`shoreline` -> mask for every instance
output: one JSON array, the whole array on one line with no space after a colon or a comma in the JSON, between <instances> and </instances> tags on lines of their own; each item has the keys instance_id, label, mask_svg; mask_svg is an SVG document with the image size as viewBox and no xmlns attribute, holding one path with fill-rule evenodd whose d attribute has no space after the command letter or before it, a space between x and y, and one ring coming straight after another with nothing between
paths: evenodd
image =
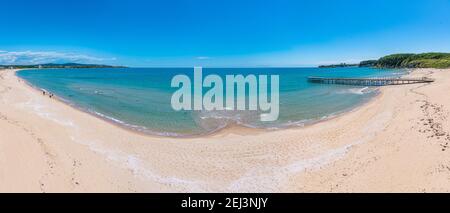
<instances>
[{"instance_id":1,"label":"shoreline","mask_svg":"<svg viewBox=\"0 0 450 213\"><path fill-rule=\"evenodd\" d=\"M224 127L221 127L216 130L209 132L201 134L182 135L176 136L172 133L166 134L162 133L158 133L151 131L146 133L145 130L138 130L140 129L127 126L131 125L119 120L115 121L117 119L104 115L98 115L102 113L100 113L93 111L80 107L73 103L62 98L57 95L55 95L51 98L74 109L94 117L102 121L106 122L124 130L126 130L132 133L150 137L166 138L183 139L183 138L192 139L206 137L210 136L214 136L224 132L230 129L239 129L243 131L254 132L262 133L265 130L273 131L272 130L259 128L253 128L238 124L228 125ZM21 69L17 70L14 70L14 76L24 82L26 86L35 91L36 92L40 92L44 91L49 92L32 84L26 80L17 76L17 72L23 70Z\"/></svg>"},{"instance_id":2,"label":"shoreline","mask_svg":"<svg viewBox=\"0 0 450 213\"><path fill-rule=\"evenodd\" d=\"M329 121L355 111L369 103L376 100L381 93L381 87L377 87L375 91L373 91L375 95L367 100L350 107L347 109L324 116L320 118L312 119L304 122L299 125L289 125L281 127L251 127L244 124L232 123L208 132L196 134L177 135L177 133L166 133L156 132L151 130L147 131L139 128L146 128L140 126L136 127L132 127L133 125L124 122L97 112L77 106L76 104L62 98L57 95L53 95L54 99L73 108L74 109L90 115L96 118L133 133L151 137L182 139L184 138L191 139L221 135L234 132L231 131L247 132L245 133L260 134L269 131L279 131L289 129L299 129ZM14 76L24 82L26 86L37 92L41 92L45 90L32 84L26 80L18 76L17 72L27 69L16 69L14 72ZM409 71L402 75L403 76L409 75Z\"/></svg>"},{"instance_id":3,"label":"shoreline","mask_svg":"<svg viewBox=\"0 0 450 213\"><path fill-rule=\"evenodd\" d=\"M380 93L364 104L346 113L325 121L304 127L283 129L274 131L248 132L244 129L234 127L213 135L193 138L171 138L137 134L69 106L65 103L44 96L23 82L9 70L0 70L0 191L7 192L220 192L443 192L450 191L450 171L445 169L450 161L447 148L450 137L450 122L446 118L450 113L450 100L443 98L450 87L450 70L419 69L412 71L411 76L430 75L437 80L433 84L391 86L381 88Z\"/></svg>"}]
</instances>

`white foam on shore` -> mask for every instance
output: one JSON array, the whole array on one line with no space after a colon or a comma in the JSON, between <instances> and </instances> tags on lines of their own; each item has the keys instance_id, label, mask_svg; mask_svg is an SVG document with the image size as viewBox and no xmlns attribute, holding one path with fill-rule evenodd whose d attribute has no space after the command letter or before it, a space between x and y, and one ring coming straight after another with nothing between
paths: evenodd
<instances>
[{"instance_id":1,"label":"white foam on shore","mask_svg":"<svg viewBox=\"0 0 450 213\"><path fill-rule=\"evenodd\" d=\"M64 126L75 127L75 125L71 120L62 118L62 117L54 113L52 113L48 105L45 105L39 101L35 99L30 99L29 101L22 103L17 104L18 106L22 108L26 108L30 109L35 112L39 116L57 123Z\"/></svg>"},{"instance_id":2,"label":"white foam on shore","mask_svg":"<svg viewBox=\"0 0 450 213\"><path fill-rule=\"evenodd\" d=\"M339 94L351 94L362 95L367 94L372 92L373 90L368 87L355 87L357 88L352 88L337 90L336 93Z\"/></svg>"},{"instance_id":3,"label":"white foam on shore","mask_svg":"<svg viewBox=\"0 0 450 213\"><path fill-rule=\"evenodd\" d=\"M385 111L382 113L377 114L367 123L371 124L362 129L363 132L362 137L354 142L338 148L333 149L308 159L303 159L296 161L284 166L261 166L251 170L236 180L231 183L225 191L228 192L279 192L286 183L287 180L293 175L303 172L317 170L322 168L327 165L344 158L353 147L367 142L371 140L386 127L393 115L391 111Z\"/></svg>"},{"instance_id":4,"label":"white foam on shore","mask_svg":"<svg viewBox=\"0 0 450 213\"><path fill-rule=\"evenodd\" d=\"M177 191L184 192L206 192L206 184L196 181L189 180L180 178L173 176L165 176L159 175L151 169L144 165L144 161L137 156L133 154L126 153L122 151L118 150L109 149L99 145L100 143L93 141L79 139L79 138L72 136L71 139L75 142L88 146L90 150L102 155L108 160L132 172L134 176L141 179L145 181L150 181L171 187L171 190L177 189Z\"/></svg>"},{"instance_id":5,"label":"white foam on shore","mask_svg":"<svg viewBox=\"0 0 450 213\"><path fill-rule=\"evenodd\" d=\"M205 189L200 182L196 181L189 180L183 179L173 176L164 177L156 174L156 173L143 166L143 161L137 157L133 155L128 155L127 165L129 169L130 168L135 175L144 177L145 179L149 179L162 184L172 186L179 188L183 188L182 192L183 191L188 192L205 192Z\"/></svg>"},{"instance_id":6,"label":"white foam on shore","mask_svg":"<svg viewBox=\"0 0 450 213\"><path fill-rule=\"evenodd\" d=\"M281 167L269 167L259 168L251 170L228 186L227 191L236 192L277 192L281 190L286 181L291 175L306 171L319 169L323 166L327 165L344 157L353 146L361 143L363 141L359 141L352 144L349 144L339 148L331 150L309 159L303 159Z\"/></svg>"}]
</instances>

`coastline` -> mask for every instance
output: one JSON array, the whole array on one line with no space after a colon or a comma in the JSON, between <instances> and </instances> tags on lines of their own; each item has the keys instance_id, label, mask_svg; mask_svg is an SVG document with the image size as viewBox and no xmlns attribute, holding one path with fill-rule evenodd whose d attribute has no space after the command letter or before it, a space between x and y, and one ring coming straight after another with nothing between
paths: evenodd
<instances>
[{"instance_id":1,"label":"coastline","mask_svg":"<svg viewBox=\"0 0 450 213\"><path fill-rule=\"evenodd\" d=\"M116 119L110 117L97 112L93 111L80 107L75 104L56 95L55 94L53 99L61 103L71 107L74 109L87 114L105 122L107 122L117 127L132 132L130 133L139 134L145 136L163 138L181 138L198 138L216 135L223 131L227 131L230 129L239 130L237 131L256 132L261 133L270 129L255 128L249 127L242 125L237 124L233 125L228 125L206 133L201 134L183 135L174 135L177 133L169 134L165 134L152 131L147 132L144 130L139 129L139 127L135 128L131 127L132 125ZM25 83L25 85L36 92L41 92L45 90L36 86L32 84L26 80L17 76L17 72L24 69L17 69L19 70L14 70L14 74L17 79L19 79Z\"/></svg>"},{"instance_id":2,"label":"coastline","mask_svg":"<svg viewBox=\"0 0 450 213\"><path fill-rule=\"evenodd\" d=\"M380 93L362 105L333 118L303 127L268 131L263 130L250 134L244 129L234 126L210 135L191 138L176 138L141 135L75 109L65 103L43 96L30 86L20 82L13 72L1 70L0 89L0 107L1 111L0 130L1 147L8 153L0 159L2 168L0 191L30 191L53 192L63 191L152 192L316 192L339 191L345 192L394 191L450 191L450 185L446 181L450 173L445 171L445 162L450 160L436 145L422 142L437 139L424 138L422 133L415 130L416 114L408 113L409 108L419 112L424 108L415 106L420 95L408 91L432 88L440 91L450 79L450 70L420 70L414 71L409 75L422 75L430 71L443 76L442 80L431 85L412 85L392 86L381 88ZM410 168L411 154L418 154L427 160L418 168ZM448 128L446 119L440 123L445 133ZM41 162L31 169L30 161ZM29 175L21 178L26 167ZM416 151L427 151L432 157ZM426 101L439 102L439 98ZM29 152L26 156L16 152ZM413 176L414 181L404 180ZM446 101L443 108L450 107ZM409 144L411 139L418 144ZM417 175L410 172L418 169ZM400 122L393 118L402 118ZM27 146L28 151L22 149Z\"/></svg>"},{"instance_id":3,"label":"coastline","mask_svg":"<svg viewBox=\"0 0 450 213\"><path fill-rule=\"evenodd\" d=\"M58 96L53 94L54 99L75 109L88 114L118 127L136 134L140 134L145 136L167 138L198 138L207 137L234 131L257 134L269 131L277 131L287 129L295 129L302 128L319 123L328 121L352 112L370 102L375 100L379 94L380 87L373 91L376 94L368 99L346 109L318 118L308 120L300 123L301 125L293 124L295 125L286 125L282 127L256 127L238 123L228 124L208 132L196 134L190 134L166 133L157 132L152 130L147 130L147 128L130 124L88 109L78 106L75 104ZM27 69L16 69L14 72L15 77L24 82L26 86L40 93L43 91L49 92L32 84L25 79L18 76L17 72ZM406 72L406 75L410 72Z\"/></svg>"}]
</instances>

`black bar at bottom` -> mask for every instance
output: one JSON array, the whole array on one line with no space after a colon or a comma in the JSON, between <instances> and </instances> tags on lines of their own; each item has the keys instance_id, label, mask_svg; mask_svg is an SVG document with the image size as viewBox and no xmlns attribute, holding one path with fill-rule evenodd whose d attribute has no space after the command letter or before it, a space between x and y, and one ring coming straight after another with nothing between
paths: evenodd
<instances>
[{"instance_id":1,"label":"black bar at bottom","mask_svg":"<svg viewBox=\"0 0 450 213\"><path fill-rule=\"evenodd\" d=\"M257 211L294 209L303 210L307 209L314 210L354 210L415 209L421 209L428 210L440 207L446 208L450 208L450 196L447 194L205 194L202 193L198 194L0 194L0 201L1 208L20 209L25 209L30 210L39 209L63 211L68 210L120 210L129 212L131 210L172 210L219 211L223 210L238 211Z\"/></svg>"}]
</instances>

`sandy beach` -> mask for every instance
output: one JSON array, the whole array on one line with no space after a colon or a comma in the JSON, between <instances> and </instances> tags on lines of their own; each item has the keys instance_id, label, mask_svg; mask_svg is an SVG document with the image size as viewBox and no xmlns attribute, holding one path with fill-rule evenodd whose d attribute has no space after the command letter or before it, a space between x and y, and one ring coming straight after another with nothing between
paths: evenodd
<instances>
[{"instance_id":1,"label":"sandy beach","mask_svg":"<svg viewBox=\"0 0 450 213\"><path fill-rule=\"evenodd\" d=\"M196 138L169 138L143 135L124 129L44 95L15 76L15 70L0 70L0 192L7 192L450 192L450 95L450 69L415 69L409 76L436 78L434 83L391 86L383 87L379 96L355 110L333 119L305 127L273 131L259 131L237 128L230 128L213 135Z\"/></svg>"}]
</instances>

